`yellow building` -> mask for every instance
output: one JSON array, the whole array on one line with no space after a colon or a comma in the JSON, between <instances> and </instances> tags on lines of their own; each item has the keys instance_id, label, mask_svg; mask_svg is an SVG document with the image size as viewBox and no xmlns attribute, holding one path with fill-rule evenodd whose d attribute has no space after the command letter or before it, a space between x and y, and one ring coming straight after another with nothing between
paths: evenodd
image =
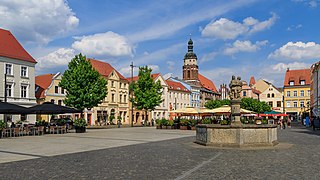
<instances>
[{"instance_id":1,"label":"yellow building","mask_svg":"<svg viewBox=\"0 0 320 180\"><path fill-rule=\"evenodd\" d=\"M58 85L61 80L61 76L62 76L59 71L58 73L54 74L50 74L40 75L35 77L35 95L37 99L37 104L41 104L45 102L51 102L55 104L62 105L64 105L63 101L65 98L65 93L66 93L64 89L58 86ZM51 115L37 115L37 120L43 120L48 121L51 117ZM62 115L65 116L72 116L69 114L65 114L67 115Z\"/></svg>"},{"instance_id":2,"label":"yellow building","mask_svg":"<svg viewBox=\"0 0 320 180\"><path fill-rule=\"evenodd\" d=\"M311 76L310 69L292 70L287 69L285 76L284 85L284 108L286 113L291 115L295 118L301 117L304 113L305 114L309 113L310 109L310 80Z\"/></svg>"},{"instance_id":3,"label":"yellow building","mask_svg":"<svg viewBox=\"0 0 320 180\"><path fill-rule=\"evenodd\" d=\"M107 96L102 103L90 110L86 114L86 119L89 125L99 124L103 124L106 122L110 122L110 117L114 117L113 123L117 123L118 117L121 118L121 122L124 124L129 124L129 84L128 80L124 77L109 64L104 62L87 58L91 63L93 68L97 70L103 78L104 77L107 81Z\"/></svg>"}]
</instances>

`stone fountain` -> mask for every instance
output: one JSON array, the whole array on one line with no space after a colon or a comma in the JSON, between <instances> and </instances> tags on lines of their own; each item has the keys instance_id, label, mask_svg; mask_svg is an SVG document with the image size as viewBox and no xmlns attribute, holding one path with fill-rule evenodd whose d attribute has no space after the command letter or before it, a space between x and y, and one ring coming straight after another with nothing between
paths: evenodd
<instances>
[{"instance_id":1,"label":"stone fountain","mask_svg":"<svg viewBox=\"0 0 320 180\"><path fill-rule=\"evenodd\" d=\"M196 126L196 143L203 145L209 146L224 147L233 147L237 148L255 146L273 146L278 144L277 137L277 126L268 124L264 125L246 124L242 124L240 120L240 105L241 99L240 95L242 88L242 84L240 76L236 80L235 76L232 76L232 79L229 85L230 89L229 96L231 100L231 118L232 120L230 125L212 124L202 124Z\"/></svg>"}]
</instances>

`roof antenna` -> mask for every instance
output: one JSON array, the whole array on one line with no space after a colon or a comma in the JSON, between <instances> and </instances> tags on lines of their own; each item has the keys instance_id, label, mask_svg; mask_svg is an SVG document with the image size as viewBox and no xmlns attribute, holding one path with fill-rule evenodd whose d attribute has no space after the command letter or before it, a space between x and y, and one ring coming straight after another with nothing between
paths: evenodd
<instances>
[{"instance_id":1,"label":"roof antenna","mask_svg":"<svg viewBox=\"0 0 320 180\"><path fill-rule=\"evenodd\" d=\"M189 35L191 40L192 34L190 33Z\"/></svg>"}]
</instances>

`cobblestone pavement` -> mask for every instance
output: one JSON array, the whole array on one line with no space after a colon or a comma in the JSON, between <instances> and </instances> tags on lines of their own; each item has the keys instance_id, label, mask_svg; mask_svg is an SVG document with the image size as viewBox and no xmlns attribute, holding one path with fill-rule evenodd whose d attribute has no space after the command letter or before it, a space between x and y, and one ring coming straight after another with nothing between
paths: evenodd
<instances>
[{"instance_id":1,"label":"cobblestone pavement","mask_svg":"<svg viewBox=\"0 0 320 180\"><path fill-rule=\"evenodd\" d=\"M320 131L313 131L301 126L295 126L282 130L278 129L278 139L280 143L277 147L262 149L220 149L209 147L200 146L193 143L195 136L187 137L116 147L88 151L47 157L41 157L34 159L4 163L0 164L1 179L273 179L320 179ZM168 130L162 132L167 134ZM154 130L158 132L162 130Z\"/></svg>"}]
</instances>

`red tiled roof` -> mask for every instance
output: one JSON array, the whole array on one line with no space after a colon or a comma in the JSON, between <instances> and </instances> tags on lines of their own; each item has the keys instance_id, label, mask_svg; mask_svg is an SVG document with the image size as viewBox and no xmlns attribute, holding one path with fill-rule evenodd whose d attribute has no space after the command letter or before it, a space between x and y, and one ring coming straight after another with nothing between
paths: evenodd
<instances>
[{"instance_id":1,"label":"red tiled roof","mask_svg":"<svg viewBox=\"0 0 320 180\"><path fill-rule=\"evenodd\" d=\"M251 76L250 79L249 85L252 86L252 85L256 84L256 82L254 76Z\"/></svg>"},{"instance_id":2,"label":"red tiled roof","mask_svg":"<svg viewBox=\"0 0 320 180\"><path fill-rule=\"evenodd\" d=\"M205 77L199 73L198 74L198 78L200 82L203 87L212 91L216 93L218 93L215 86L213 82Z\"/></svg>"},{"instance_id":3,"label":"red tiled roof","mask_svg":"<svg viewBox=\"0 0 320 180\"><path fill-rule=\"evenodd\" d=\"M133 78L129 77L125 78L131 83L132 78L134 80L132 81L137 81L139 78L139 76L134 76ZM152 79L155 80L160 74L161 73L157 73L155 74L151 74Z\"/></svg>"},{"instance_id":4,"label":"red tiled roof","mask_svg":"<svg viewBox=\"0 0 320 180\"><path fill-rule=\"evenodd\" d=\"M171 80L166 80L166 82L168 85L169 90L173 90L186 92L190 92L186 87L179 82L169 81Z\"/></svg>"},{"instance_id":5,"label":"red tiled roof","mask_svg":"<svg viewBox=\"0 0 320 180\"><path fill-rule=\"evenodd\" d=\"M91 62L93 68L97 70L102 76L104 76L108 77L113 70L116 72L120 79L125 80L127 79L123 76L108 63L96 60L90 58L86 58Z\"/></svg>"},{"instance_id":6,"label":"red tiled roof","mask_svg":"<svg viewBox=\"0 0 320 180\"><path fill-rule=\"evenodd\" d=\"M10 31L2 29L0 29L0 56L26 61L34 63L37 63L35 59L26 51L11 33Z\"/></svg>"},{"instance_id":7,"label":"red tiled roof","mask_svg":"<svg viewBox=\"0 0 320 180\"><path fill-rule=\"evenodd\" d=\"M252 87L252 92L256 94L261 94L261 91L260 91L256 89L253 89Z\"/></svg>"},{"instance_id":8,"label":"red tiled roof","mask_svg":"<svg viewBox=\"0 0 320 180\"><path fill-rule=\"evenodd\" d=\"M45 98L44 94L45 90L49 87L52 82L52 78L56 75L54 74L47 74L43 75L37 76L35 78L35 82L36 90L37 90L35 94L36 98Z\"/></svg>"},{"instance_id":9,"label":"red tiled roof","mask_svg":"<svg viewBox=\"0 0 320 180\"><path fill-rule=\"evenodd\" d=\"M290 81L294 81L294 84L295 86L300 85L300 81L303 80L305 81L305 85L310 85L311 77L311 70L309 69L292 70L290 70L288 69L285 75L284 86L290 86L289 83Z\"/></svg>"}]
</instances>

